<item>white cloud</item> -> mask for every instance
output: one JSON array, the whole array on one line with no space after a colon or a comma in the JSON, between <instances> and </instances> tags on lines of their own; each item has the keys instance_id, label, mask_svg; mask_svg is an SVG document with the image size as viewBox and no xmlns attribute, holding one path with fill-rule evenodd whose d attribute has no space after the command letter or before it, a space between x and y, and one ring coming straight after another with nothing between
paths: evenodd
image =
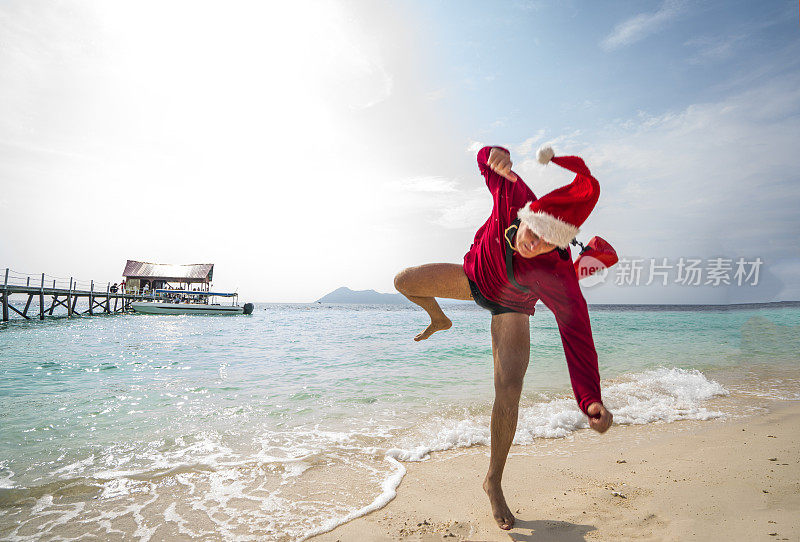
<instances>
[{"instance_id":1,"label":"white cloud","mask_svg":"<svg viewBox=\"0 0 800 542\"><path fill-rule=\"evenodd\" d=\"M643 13L630 18L616 25L612 32L602 40L601 45L605 50L612 50L633 44L658 31L666 24L677 18L682 12L683 3L677 0L665 0L660 9L654 13Z\"/></svg>"},{"instance_id":2,"label":"white cloud","mask_svg":"<svg viewBox=\"0 0 800 542\"><path fill-rule=\"evenodd\" d=\"M516 154L524 156L530 154L534 149L534 145L537 145L544 137L545 131L541 128L534 136L530 137L525 140L520 144L513 147L512 149Z\"/></svg>"},{"instance_id":3,"label":"white cloud","mask_svg":"<svg viewBox=\"0 0 800 542\"><path fill-rule=\"evenodd\" d=\"M525 11L537 11L545 7L545 3L541 0L516 0L513 5L518 9Z\"/></svg>"},{"instance_id":4,"label":"white cloud","mask_svg":"<svg viewBox=\"0 0 800 542\"><path fill-rule=\"evenodd\" d=\"M483 143L476 141L471 141L465 150L468 153L476 154L479 150L485 146Z\"/></svg>"},{"instance_id":5,"label":"white cloud","mask_svg":"<svg viewBox=\"0 0 800 542\"><path fill-rule=\"evenodd\" d=\"M800 300L800 258L797 258L783 261L770 267L771 271L776 275L783 285L783 289L777 294L777 300Z\"/></svg>"},{"instance_id":6,"label":"white cloud","mask_svg":"<svg viewBox=\"0 0 800 542\"><path fill-rule=\"evenodd\" d=\"M541 144L552 146L556 154L567 155L573 154L573 149L581 144L579 142L584 131L580 130L573 130L573 131L562 134L556 137L546 140Z\"/></svg>"},{"instance_id":7,"label":"white cloud","mask_svg":"<svg viewBox=\"0 0 800 542\"><path fill-rule=\"evenodd\" d=\"M470 194L466 194L466 199L460 202L454 202L441 209L439 217L434 220L434 223L439 226L450 229L463 229L471 231L476 231L480 226L489 216L491 212L491 200L486 197L486 192L485 187Z\"/></svg>"},{"instance_id":8,"label":"white cloud","mask_svg":"<svg viewBox=\"0 0 800 542\"><path fill-rule=\"evenodd\" d=\"M390 183L390 187L396 190L420 192L434 192L438 193L455 192L457 187L456 181L440 176L424 176L407 179L399 182Z\"/></svg>"},{"instance_id":9,"label":"white cloud","mask_svg":"<svg viewBox=\"0 0 800 542\"><path fill-rule=\"evenodd\" d=\"M353 98L354 102L350 104L351 108L357 110L370 108L388 99L391 95L393 90L394 82L393 78L380 63L368 66L364 71L363 76L366 80L359 93L354 93ZM361 102L358 101L358 94L361 94ZM354 88L360 87L356 84L351 86Z\"/></svg>"},{"instance_id":10,"label":"white cloud","mask_svg":"<svg viewBox=\"0 0 800 542\"><path fill-rule=\"evenodd\" d=\"M425 94L425 98L431 101L437 101L443 98L447 95L447 91L445 88L441 88L429 92Z\"/></svg>"},{"instance_id":11,"label":"white cloud","mask_svg":"<svg viewBox=\"0 0 800 542\"><path fill-rule=\"evenodd\" d=\"M688 62L694 64L702 64L721 61L734 56L737 44L745 40L748 35L741 34L737 35L720 37L705 37L689 40L683 44L696 49L695 55L688 59Z\"/></svg>"}]
</instances>

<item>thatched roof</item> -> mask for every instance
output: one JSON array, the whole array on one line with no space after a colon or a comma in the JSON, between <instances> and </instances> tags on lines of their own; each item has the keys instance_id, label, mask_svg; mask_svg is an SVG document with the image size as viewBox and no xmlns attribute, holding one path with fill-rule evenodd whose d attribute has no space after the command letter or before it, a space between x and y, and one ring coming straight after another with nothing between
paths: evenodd
<instances>
[{"instance_id":1,"label":"thatched roof","mask_svg":"<svg viewBox=\"0 0 800 542\"><path fill-rule=\"evenodd\" d=\"M128 260L122 275L128 279L133 279L162 280L174 282L184 282L193 283L198 282L207 283L211 281L213 277L213 270L214 264L193 264L183 265L161 264Z\"/></svg>"}]
</instances>

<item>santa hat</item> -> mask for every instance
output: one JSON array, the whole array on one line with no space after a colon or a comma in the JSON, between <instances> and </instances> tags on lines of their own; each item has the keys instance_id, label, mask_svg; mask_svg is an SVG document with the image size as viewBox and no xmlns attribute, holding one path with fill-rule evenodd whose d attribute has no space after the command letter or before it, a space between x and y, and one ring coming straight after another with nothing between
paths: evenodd
<instances>
[{"instance_id":1,"label":"santa hat","mask_svg":"<svg viewBox=\"0 0 800 542\"><path fill-rule=\"evenodd\" d=\"M588 217L599 198L599 183L592 175L582 159L576 156L555 157L551 147L543 147L537 151L537 160L544 165L551 161L564 168L577 173L576 177L570 184L557 189L534 201L529 202L518 211L518 218L544 240L561 248L566 248L579 232L579 228Z\"/></svg>"}]
</instances>

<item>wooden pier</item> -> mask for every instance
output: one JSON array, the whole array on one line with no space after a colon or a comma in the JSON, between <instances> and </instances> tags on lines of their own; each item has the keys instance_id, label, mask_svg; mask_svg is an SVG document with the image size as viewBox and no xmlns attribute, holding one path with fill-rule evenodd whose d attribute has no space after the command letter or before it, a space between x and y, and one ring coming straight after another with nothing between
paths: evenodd
<instances>
[{"instance_id":1,"label":"wooden pier","mask_svg":"<svg viewBox=\"0 0 800 542\"><path fill-rule=\"evenodd\" d=\"M137 291L129 292L118 290L114 293L110 282L103 287L98 288L94 281L80 282L71 277L67 280L63 277L52 277L43 273L39 276L20 274L6 268L0 290L2 305L2 322L8 322L11 310L26 320L36 319L44 320L46 316L54 317L54 309L65 308L67 317L106 314L119 314L131 311L130 304L135 301L156 299L155 294ZM22 311L10 302L10 295L28 296ZM78 307L78 299L85 299L88 303L88 308Z\"/></svg>"}]
</instances>

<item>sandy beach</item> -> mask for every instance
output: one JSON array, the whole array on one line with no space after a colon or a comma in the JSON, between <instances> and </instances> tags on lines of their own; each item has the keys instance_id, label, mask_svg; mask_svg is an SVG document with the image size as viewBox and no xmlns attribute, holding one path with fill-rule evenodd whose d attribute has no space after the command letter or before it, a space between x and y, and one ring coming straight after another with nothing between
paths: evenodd
<instances>
[{"instance_id":1,"label":"sandy beach","mask_svg":"<svg viewBox=\"0 0 800 542\"><path fill-rule=\"evenodd\" d=\"M512 448L504 479L505 495L518 520L513 530L505 532L495 527L481 483L488 461L488 448L482 447L434 454L427 462L406 463L408 470L395 499L386 507L311 539L317 541L488 541L679 540L800 540L800 402L760 399L725 419L654 424L643 426L616 426L603 436L584 430L566 439L541 439L534 445ZM718 402L727 412L738 411L734 402L742 398L728 397Z\"/></svg>"}]
</instances>

